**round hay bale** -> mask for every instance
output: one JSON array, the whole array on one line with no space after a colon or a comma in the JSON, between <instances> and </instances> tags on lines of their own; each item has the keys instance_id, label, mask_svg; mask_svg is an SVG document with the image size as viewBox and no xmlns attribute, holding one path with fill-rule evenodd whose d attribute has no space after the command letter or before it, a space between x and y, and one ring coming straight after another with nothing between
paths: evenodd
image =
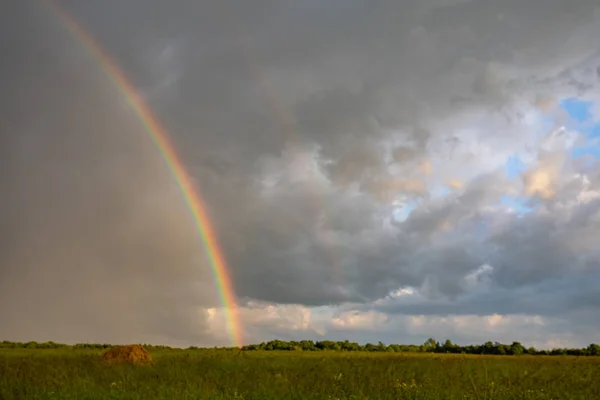
<instances>
[{"instance_id":1,"label":"round hay bale","mask_svg":"<svg viewBox=\"0 0 600 400\"><path fill-rule=\"evenodd\" d=\"M140 345L126 345L112 348L102 355L102 360L109 363L126 363L138 365L153 363L149 352Z\"/></svg>"}]
</instances>

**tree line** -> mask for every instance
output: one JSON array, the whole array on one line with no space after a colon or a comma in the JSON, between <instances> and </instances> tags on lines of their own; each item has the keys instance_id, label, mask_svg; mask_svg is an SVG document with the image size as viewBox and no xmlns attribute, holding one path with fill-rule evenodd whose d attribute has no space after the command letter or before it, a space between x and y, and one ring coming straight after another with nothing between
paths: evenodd
<instances>
[{"instance_id":1,"label":"tree line","mask_svg":"<svg viewBox=\"0 0 600 400\"><path fill-rule=\"evenodd\" d=\"M325 351L358 352L392 352L396 353L409 352L432 353L475 354L492 355L543 355L600 356L600 344L591 344L584 348L557 348L549 350L539 350L532 347L527 348L517 341L510 344L505 344L489 341L480 345L469 345L463 346L455 344L448 340L442 343L431 338L421 345L385 344L381 342L377 344L368 343L363 345L355 342L345 341L314 341L310 340L292 341L273 340L265 342L243 346L241 351ZM0 341L0 348L57 349L61 348L84 349L108 349L117 345L101 344L81 343L73 345L60 344L51 341L39 343L34 341L22 342ZM168 346L143 344L149 350L183 350L178 348L172 348ZM236 348L227 347L219 348L215 347L211 349L235 350ZM187 350L202 350L203 348L192 346Z\"/></svg>"},{"instance_id":2,"label":"tree line","mask_svg":"<svg viewBox=\"0 0 600 400\"><path fill-rule=\"evenodd\" d=\"M363 345L355 342L345 341L318 341L314 342L309 340L297 341L285 341L277 340L244 346L241 350L267 350L310 351L321 351L325 350L336 351L388 352L406 352L470 354L501 355L562 355L585 356L600 356L600 344L591 344L584 348L557 348L550 350L539 350L532 347L527 348L517 341L510 344L505 344L489 341L480 345L469 345L463 346L455 344L448 340L442 343L431 338L421 345L385 344L381 342L377 344L368 343Z\"/></svg>"}]
</instances>

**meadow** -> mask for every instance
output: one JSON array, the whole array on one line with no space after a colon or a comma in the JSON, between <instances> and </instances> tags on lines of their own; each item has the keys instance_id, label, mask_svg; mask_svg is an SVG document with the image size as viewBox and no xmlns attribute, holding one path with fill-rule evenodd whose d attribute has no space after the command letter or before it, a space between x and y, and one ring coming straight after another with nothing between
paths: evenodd
<instances>
[{"instance_id":1,"label":"meadow","mask_svg":"<svg viewBox=\"0 0 600 400\"><path fill-rule=\"evenodd\" d=\"M100 360L101 350L64 348L60 349L0 349L0 400L50 399L298 399L562 399L600 399L600 357L548 356L494 356L484 355L342 352L325 351L319 352L246 351L209 349L179 350L150 350L155 363L145 366L121 365L105 365Z\"/></svg>"}]
</instances>

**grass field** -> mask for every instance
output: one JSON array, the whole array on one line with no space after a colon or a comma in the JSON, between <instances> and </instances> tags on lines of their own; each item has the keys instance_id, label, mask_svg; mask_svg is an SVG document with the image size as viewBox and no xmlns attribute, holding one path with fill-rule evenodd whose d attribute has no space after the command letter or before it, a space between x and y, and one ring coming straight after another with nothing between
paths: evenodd
<instances>
[{"instance_id":1,"label":"grass field","mask_svg":"<svg viewBox=\"0 0 600 400\"><path fill-rule=\"evenodd\" d=\"M48 399L364 399L600 399L600 357L541 356L504 356L315 352L243 352L219 350L173 350L152 352L154 364L149 366L105 365L99 361L100 350L50 349L0 349L0 400Z\"/></svg>"}]
</instances>

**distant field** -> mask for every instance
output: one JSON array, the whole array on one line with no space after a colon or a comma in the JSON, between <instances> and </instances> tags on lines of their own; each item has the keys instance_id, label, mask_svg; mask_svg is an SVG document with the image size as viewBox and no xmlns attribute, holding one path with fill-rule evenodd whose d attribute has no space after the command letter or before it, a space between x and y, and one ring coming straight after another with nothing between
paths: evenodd
<instances>
[{"instance_id":1,"label":"distant field","mask_svg":"<svg viewBox=\"0 0 600 400\"><path fill-rule=\"evenodd\" d=\"M567 399L600 399L600 357L540 356L505 356L316 352L244 352L220 350L172 350L151 352L155 362L152 366L104 365L99 361L100 350L60 349L0 349L0 400L48 399L286 399Z\"/></svg>"}]
</instances>

